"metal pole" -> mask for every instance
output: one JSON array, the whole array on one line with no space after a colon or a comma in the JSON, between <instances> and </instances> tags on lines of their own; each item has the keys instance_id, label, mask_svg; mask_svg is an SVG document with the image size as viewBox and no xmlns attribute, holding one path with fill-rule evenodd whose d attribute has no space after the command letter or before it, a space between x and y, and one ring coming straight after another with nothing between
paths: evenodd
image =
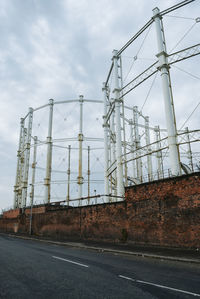
<instances>
[{"instance_id":1,"label":"metal pole","mask_svg":"<svg viewBox=\"0 0 200 299\"><path fill-rule=\"evenodd\" d=\"M116 140L115 125L115 121L114 123L115 117L115 111L112 112L111 121L111 157L112 155L111 164L116 162ZM111 191L113 188L114 185L114 193L117 197L117 180L116 171L114 171L113 175L114 177L111 176ZM111 199L112 201L112 198Z\"/></svg>"},{"instance_id":2,"label":"metal pole","mask_svg":"<svg viewBox=\"0 0 200 299\"><path fill-rule=\"evenodd\" d=\"M79 146L79 157L78 174L77 180L78 188L78 196L81 200L82 197L82 186L83 182L82 169L82 152L83 134L83 96L81 95L79 96L80 108L80 115L79 132L78 136ZM79 207L81 203L81 201L80 199L79 201Z\"/></svg>"},{"instance_id":3,"label":"metal pole","mask_svg":"<svg viewBox=\"0 0 200 299\"><path fill-rule=\"evenodd\" d=\"M19 196L20 178L20 174L21 160L22 142L23 133L24 127L24 120L22 117L20 123L20 128L19 141L17 155L17 162L16 177L14 189L14 206L13 204L14 209L18 208L19 206Z\"/></svg>"},{"instance_id":4,"label":"metal pole","mask_svg":"<svg viewBox=\"0 0 200 299\"><path fill-rule=\"evenodd\" d=\"M69 145L68 148L68 168L67 173L68 177L67 192L67 204L69 207L70 195L70 171L71 173L70 169L71 151L71 145Z\"/></svg>"},{"instance_id":5,"label":"metal pole","mask_svg":"<svg viewBox=\"0 0 200 299\"><path fill-rule=\"evenodd\" d=\"M88 146L88 172L87 170L88 178L88 206L90 203L90 198L89 200L90 194L90 146Z\"/></svg>"},{"instance_id":6,"label":"metal pole","mask_svg":"<svg viewBox=\"0 0 200 299\"><path fill-rule=\"evenodd\" d=\"M31 191L30 196L31 202L31 206L33 205L34 199L34 194L35 178L36 166L37 162L36 164L37 148L37 143L38 139L36 135L34 138L34 145L33 156L32 171L32 176Z\"/></svg>"},{"instance_id":7,"label":"metal pole","mask_svg":"<svg viewBox=\"0 0 200 299\"><path fill-rule=\"evenodd\" d=\"M112 158L111 143L111 122L109 118L108 127L108 167L110 166L112 162ZM110 194L112 191L112 176L111 174L109 178L108 176L108 193ZM111 199L110 197L109 202Z\"/></svg>"},{"instance_id":8,"label":"metal pole","mask_svg":"<svg viewBox=\"0 0 200 299\"><path fill-rule=\"evenodd\" d=\"M188 143L187 142L188 148L187 152L189 163L189 165L192 172L194 171L193 164L192 153L190 140L189 131L188 127L185 128L187 141Z\"/></svg>"},{"instance_id":9,"label":"metal pole","mask_svg":"<svg viewBox=\"0 0 200 299\"><path fill-rule=\"evenodd\" d=\"M151 143L150 141L149 124L149 118L147 115L145 118L145 135L147 150L148 153L147 158L148 174L149 181L153 180L152 179L152 161L151 150L151 146L148 145Z\"/></svg>"},{"instance_id":10,"label":"metal pole","mask_svg":"<svg viewBox=\"0 0 200 299\"><path fill-rule=\"evenodd\" d=\"M35 178L36 164L38 163L36 163L37 147L37 136L35 136L34 139L34 148L33 155L32 172L32 177L31 190L30 197L31 201L30 202L31 206L30 211L30 222L29 233L31 236L32 232L32 211L34 200Z\"/></svg>"},{"instance_id":11,"label":"metal pole","mask_svg":"<svg viewBox=\"0 0 200 299\"><path fill-rule=\"evenodd\" d=\"M162 18L159 13L161 11L156 7L153 11L154 19L156 28L157 38L158 49L159 53L157 55L159 62L159 69L161 73L162 82L164 99L165 107L165 114L167 127L169 151L170 163L172 174L176 176L181 174L180 162L179 151L177 143L177 135L175 115L173 101L169 71L169 67L167 59L166 46L164 34L164 30L162 22Z\"/></svg>"},{"instance_id":12,"label":"metal pole","mask_svg":"<svg viewBox=\"0 0 200 299\"><path fill-rule=\"evenodd\" d=\"M156 154L157 170L157 177L159 180L160 174L159 176L160 172L160 162L159 155L159 151L157 151ZM155 137L156 145L156 149L159 150L159 145L158 130L158 126L156 126L154 127Z\"/></svg>"},{"instance_id":13,"label":"metal pole","mask_svg":"<svg viewBox=\"0 0 200 299\"><path fill-rule=\"evenodd\" d=\"M106 123L107 109L107 88L104 82L102 90L104 94L104 112L103 119L104 137L104 194L107 195L109 194L109 180L107 172L108 170L108 155L109 157L108 148L108 124ZM108 200L106 195L103 202L109 201L109 198Z\"/></svg>"},{"instance_id":14,"label":"metal pole","mask_svg":"<svg viewBox=\"0 0 200 299\"><path fill-rule=\"evenodd\" d=\"M131 147L132 155L131 153L131 158L134 159L135 154L134 156L135 145L133 135L133 121L131 120L129 121L130 129L130 135ZM135 160L132 160L132 164L133 178L136 179L137 175L136 176L136 171Z\"/></svg>"},{"instance_id":15,"label":"metal pole","mask_svg":"<svg viewBox=\"0 0 200 299\"><path fill-rule=\"evenodd\" d=\"M52 155L52 133L53 115L53 109L54 101L55 100L51 99L49 101L49 118L48 129L47 144L47 148L46 167L46 176L44 180L44 185L45 189L44 200L45 203L50 203L50 187L51 173Z\"/></svg>"},{"instance_id":16,"label":"metal pole","mask_svg":"<svg viewBox=\"0 0 200 299\"><path fill-rule=\"evenodd\" d=\"M138 127L138 108L139 107L135 106L133 108L133 115L134 125L135 143L136 153L136 157L140 156L140 139ZM139 182L142 182L142 162L141 158L137 158L136 160L137 172L137 178Z\"/></svg>"},{"instance_id":17,"label":"metal pole","mask_svg":"<svg viewBox=\"0 0 200 299\"><path fill-rule=\"evenodd\" d=\"M125 184L127 187L128 183L128 169L126 159L127 148L126 147L126 133L125 116L124 105L124 101L122 98L122 123L123 137L123 141L122 146L123 144L124 164L124 174ZM120 81L120 88L123 88L123 79L122 64L122 60L120 55L119 60L119 62L120 76L119 75Z\"/></svg>"},{"instance_id":18,"label":"metal pole","mask_svg":"<svg viewBox=\"0 0 200 299\"><path fill-rule=\"evenodd\" d=\"M123 130L123 146L124 162L124 174L125 184L127 187L128 183L128 169L126 159L127 161L126 156L127 151L126 142L126 129L125 118L124 105L124 101L122 101L122 120L123 128L122 126Z\"/></svg>"},{"instance_id":19,"label":"metal pole","mask_svg":"<svg viewBox=\"0 0 200 299\"><path fill-rule=\"evenodd\" d=\"M23 208L26 207L27 195L28 178L29 168L30 151L31 139L32 128L33 114L33 108L29 108L28 124L26 141L25 156L24 171L23 175L22 190L22 204Z\"/></svg>"},{"instance_id":20,"label":"metal pole","mask_svg":"<svg viewBox=\"0 0 200 299\"><path fill-rule=\"evenodd\" d=\"M110 125L111 123L109 118L108 127L108 168L111 164L111 134ZM110 179L110 181L108 176L108 194L110 194L112 189L112 183L111 185L112 176L111 174ZM111 200L111 198L109 198L109 203Z\"/></svg>"},{"instance_id":21,"label":"metal pole","mask_svg":"<svg viewBox=\"0 0 200 299\"><path fill-rule=\"evenodd\" d=\"M163 162L163 158L162 149L160 152L160 156L161 170L161 174L164 179L164 169ZM158 127L158 132L159 140L161 140L161 131L159 125ZM161 142L159 142L160 150L161 148Z\"/></svg>"},{"instance_id":22,"label":"metal pole","mask_svg":"<svg viewBox=\"0 0 200 299\"><path fill-rule=\"evenodd\" d=\"M120 92L119 84L118 63L118 59L117 55L118 51L114 49L113 53L114 73L114 89L113 91L115 100L116 126L116 150L117 170L117 196L124 196L123 174L122 157L122 147L121 128L121 123L120 110L121 102L119 94Z\"/></svg>"},{"instance_id":23,"label":"metal pole","mask_svg":"<svg viewBox=\"0 0 200 299\"><path fill-rule=\"evenodd\" d=\"M32 232L32 211L33 205L31 201L30 214L30 220L29 233L31 236ZM31 185L31 187L32 187L32 186Z\"/></svg>"},{"instance_id":24,"label":"metal pole","mask_svg":"<svg viewBox=\"0 0 200 299\"><path fill-rule=\"evenodd\" d=\"M161 146L160 141L160 130L159 126L155 126L154 131L155 131L156 143L156 147L157 151L156 155L157 159L157 169L158 179L160 179L161 178L163 173L162 160Z\"/></svg>"},{"instance_id":25,"label":"metal pole","mask_svg":"<svg viewBox=\"0 0 200 299\"><path fill-rule=\"evenodd\" d=\"M23 184L24 170L25 154L25 145L26 147L25 143L27 136L27 128L23 128L25 127L23 125L22 136L21 150L20 161L20 173L19 175L20 179L19 184L18 199L19 207L22 208L22 190Z\"/></svg>"}]
</instances>

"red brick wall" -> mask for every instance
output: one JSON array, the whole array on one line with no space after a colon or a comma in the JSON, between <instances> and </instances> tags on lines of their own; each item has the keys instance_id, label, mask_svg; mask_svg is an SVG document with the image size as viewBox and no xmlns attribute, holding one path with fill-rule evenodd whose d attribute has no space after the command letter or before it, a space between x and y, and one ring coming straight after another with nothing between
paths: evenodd
<instances>
[{"instance_id":1,"label":"red brick wall","mask_svg":"<svg viewBox=\"0 0 200 299\"><path fill-rule=\"evenodd\" d=\"M157 181L150 183L126 188L126 200L122 202L92 206L88 207L62 209L58 207L46 207L46 213L33 213L33 233L42 236L52 237L56 239L81 240L88 239L92 240L116 242L123 241L130 243L135 243L176 247L200 247L200 173L185 176ZM23 215L19 216L19 231L24 232L29 232L29 215L28 211Z\"/></svg>"},{"instance_id":2,"label":"red brick wall","mask_svg":"<svg viewBox=\"0 0 200 299\"><path fill-rule=\"evenodd\" d=\"M22 209L16 209L14 210L10 210L3 213L3 218L16 218L19 214L20 216L21 210Z\"/></svg>"},{"instance_id":3,"label":"red brick wall","mask_svg":"<svg viewBox=\"0 0 200 299\"><path fill-rule=\"evenodd\" d=\"M129 227L128 228L129 239L135 242L143 242L153 244L157 244L165 246L192 247L200 247L200 173L191 175L140 185L136 187L130 187L126 189L127 210Z\"/></svg>"},{"instance_id":4,"label":"red brick wall","mask_svg":"<svg viewBox=\"0 0 200 299\"><path fill-rule=\"evenodd\" d=\"M0 232L17 233L19 228L19 225L18 218L0 218Z\"/></svg>"},{"instance_id":5,"label":"red brick wall","mask_svg":"<svg viewBox=\"0 0 200 299\"><path fill-rule=\"evenodd\" d=\"M33 207L32 210L32 214L39 214L47 212L46 211L46 206L41 206L37 207ZM28 208L25 210L25 214L28 215L30 215L30 210L32 209Z\"/></svg>"}]
</instances>

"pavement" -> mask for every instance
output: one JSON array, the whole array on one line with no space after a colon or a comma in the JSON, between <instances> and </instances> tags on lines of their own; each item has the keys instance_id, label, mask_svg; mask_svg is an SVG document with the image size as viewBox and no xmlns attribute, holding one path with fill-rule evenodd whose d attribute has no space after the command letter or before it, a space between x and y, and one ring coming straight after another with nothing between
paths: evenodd
<instances>
[{"instance_id":1,"label":"pavement","mask_svg":"<svg viewBox=\"0 0 200 299\"><path fill-rule=\"evenodd\" d=\"M148 258L152 258L164 260L168 260L184 262L195 263L200 264L200 253L199 249L191 249L169 248L163 247L142 245L138 245L119 243L115 244L89 241L83 242L75 242L57 241L46 239L44 239L32 236L24 235L13 234L9 234L9 235L17 238L26 239L49 243L63 246L67 246L77 248L87 249L94 250L102 252L107 252L125 255L139 256Z\"/></svg>"},{"instance_id":2,"label":"pavement","mask_svg":"<svg viewBox=\"0 0 200 299\"><path fill-rule=\"evenodd\" d=\"M69 299L73 298L94 299L132 299L136 298L149 299L155 299L159 298L166 299L183 299L196 297L200 297L200 286L199 282L200 272L200 265L195 263L177 261L145 257L128 254L124 251L104 247L90 246L86 244L73 242L57 242L45 240L29 239L25 236L14 236L6 234L0 234L0 298L11 299L57 298L64 298Z\"/></svg>"}]
</instances>

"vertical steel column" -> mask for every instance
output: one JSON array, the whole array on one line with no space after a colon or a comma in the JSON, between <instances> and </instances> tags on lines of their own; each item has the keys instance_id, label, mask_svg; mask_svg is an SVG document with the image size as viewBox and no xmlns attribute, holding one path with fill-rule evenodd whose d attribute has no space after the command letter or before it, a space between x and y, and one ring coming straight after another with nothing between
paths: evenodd
<instances>
[{"instance_id":1,"label":"vertical steel column","mask_svg":"<svg viewBox=\"0 0 200 299\"><path fill-rule=\"evenodd\" d=\"M118 67L118 61L117 50L114 50L113 53L114 73L114 90L113 90L115 101L116 124L116 150L117 170L117 196L124 196L123 173L122 158L122 147L121 128L121 122L120 111L121 101L119 97L120 93Z\"/></svg>"},{"instance_id":2,"label":"vertical steel column","mask_svg":"<svg viewBox=\"0 0 200 299\"><path fill-rule=\"evenodd\" d=\"M152 179L152 161L151 150L151 146L148 144L152 143L150 141L149 124L149 118L147 115L145 118L145 137L147 149L148 154L147 157L148 174L148 178L150 182Z\"/></svg>"},{"instance_id":3,"label":"vertical steel column","mask_svg":"<svg viewBox=\"0 0 200 299\"><path fill-rule=\"evenodd\" d=\"M162 22L162 16L159 15L160 10L156 7L153 11L154 18L155 22L157 36L158 52L157 56L159 60L159 69L161 73L162 82L164 99L165 107L165 113L168 136L169 153L171 170L173 175L180 175L181 173L180 162L179 151L177 143L177 135L175 115L171 86L170 78L168 61L167 59L166 46L164 34L164 30Z\"/></svg>"},{"instance_id":4,"label":"vertical steel column","mask_svg":"<svg viewBox=\"0 0 200 299\"><path fill-rule=\"evenodd\" d=\"M88 146L88 169L87 173L88 177L88 206L90 202L89 196L90 198L90 146Z\"/></svg>"},{"instance_id":5,"label":"vertical steel column","mask_svg":"<svg viewBox=\"0 0 200 299\"><path fill-rule=\"evenodd\" d=\"M111 123L109 118L108 122L107 126L108 124L108 168L111 164L111 136L110 129L110 125ZM108 194L110 194L112 190L111 186L111 182L112 174L110 177L110 180L108 175ZM109 198L109 203L111 200L111 198Z\"/></svg>"},{"instance_id":6,"label":"vertical steel column","mask_svg":"<svg viewBox=\"0 0 200 299\"><path fill-rule=\"evenodd\" d=\"M15 209L19 207L19 188L21 184L20 180L20 176L21 160L22 142L24 127L24 120L22 117L20 123L20 128L19 141L17 155L17 162L16 177L14 189L14 203L13 208Z\"/></svg>"},{"instance_id":7,"label":"vertical steel column","mask_svg":"<svg viewBox=\"0 0 200 299\"><path fill-rule=\"evenodd\" d=\"M132 150L131 158L133 159L132 161L132 165L133 177L135 180L137 176L136 171L135 158L134 160L135 156L134 152L135 150L135 145L133 135L134 137L133 128L133 121L131 120L129 120L130 130L130 134L131 148L131 152Z\"/></svg>"},{"instance_id":8,"label":"vertical steel column","mask_svg":"<svg viewBox=\"0 0 200 299\"><path fill-rule=\"evenodd\" d=\"M124 101L122 98L122 124L123 136L123 140L122 147L123 145L123 150L124 158L123 156L124 164L124 174L125 184L127 187L128 183L128 169L126 160L127 160L126 154L127 152L126 137L126 133L125 116L124 105ZM120 77L119 75L120 83L120 88L123 88L123 80L122 63L122 59L120 55L119 61Z\"/></svg>"},{"instance_id":9,"label":"vertical steel column","mask_svg":"<svg viewBox=\"0 0 200 299\"><path fill-rule=\"evenodd\" d=\"M111 164L116 163L116 140L115 125L115 121L114 123L115 117L115 111L113 111L111 117L111 155L112 159L111 160ZM114 170L113 175L111 175L111 192L114 184L114 195L118 196L117 195L117 181L116 170L115 172ZM111 199L112 201L112 198Z\"/></svg>"},{"instance_id":10,"label":"vertical steel column","mask_svg":"<svg viewBox=\"0 0 200 299\"><path fill-rule=\"evenodd\" d=\"M78 174L77 180L78 188L78 197L81 199L82 197L82 186L83 182L82 169L82 152L83 134L83 96L81 95L79 96L80 108L80 115L79 132L78 136L79 146L79 157ZM80 199L79 202L79 207L81 202L82 201Z\"/></svg>"},{"instance_id":11,"label":"vertical steel column","mask_svg":"<svg viewBox=\"0 0 200 299\"><path fill-rule=\"evenodd\" d=\"M26 144L25 144L27 136L27 128L23 128L25 127L23 125L22 140L21 148L20 165L20 180L19 184L18 199L19 207L22 208L22 194L23 182L24 174L25 158L25 152Z\"/></svg>"},{"instance_id":12,"label":"vertical steel column","mask_svg":"<svg viewBox=\"0 0 200 299\"><path fill-rule=\"evenodd\" d=\"M34 200L35 184L35 177L36 167L37 161L36 163L37 149L37 140L38 142L37 136L34 136L34 145L33 154L32 171L32 177L30 197L30 220L29 233L31 236L32 232L32 212Z\"/></svg>"},{"instance_id":13,"label":"vertical steel column","mask_svg":"<svg viewBox=\"0 0 200 299\"><path fill-rule=\"evenodd\" d=\"M28 122L27 135L26 140L25 155L23 179L22 186L22 206L23 208L26 207L27 195L28 180L29 168L30 151L31 139L32 128L33 114L33 108L29 108Z\"/></svg>"},{"instance_id":14,"label":"vertical steel column","mask_svg":"<svg viewBox=\"0 0 200 299\"><path fill-rule=\"evenodd\" d=\"M68 168L67 172L68 178L67 182L68 180L67 187L67 204L69 207L70 195L70 175L71 171L70 170L71 154L71 145L69 145L68 148Z\"/></svg>"},{"instance_id":15,"label":"vertical steel column","mask_svg":"<svg viewBox=\"0 0 200 299\"><path fill-rule=\"evenodd\" d=\"M188 127L185 128L186 134L186 136L188 148L187 152L189 164L190 168L192 172L194 171L193 164L192 153L190 140L189 131Z\"/></svg>"},{"instance_id":16,"label":"vertical steel column","mask_svg":"<svg viewBox=\"0 0 200 299\"><path fill-rule=\"evenodd\" d=\"M34 138L34 144L33 155L32 170L32 180L31 187L30 200L31 198L30 202L31 206L31 208L34 202L34 197L35 181L36 165L37 164L36 160L37 154L37 145L38 139L36 135Z\"/></svg>"},{"instance_id":17,"label":"vertical steel column","mask_svg":"<svg viewBox=\"0 0 200 299\"><path fill-rule=\"evenodd\" d=\"M104 82L102 90L104 94L104 112L103 119L104 137L104 194L107 195L109 194L109 186L108 169L108 155L109 157L108 148L108 125L106 121L107 111L107 88L105 84ZM105 202L110 199L108 199L105 195L104 202Z\"/></svg>"},{"instance_id":18,"label":"vertical steel column","mask_svg":"<svg viewBox=\"0 0 200 299\"><path fill-rule=\"evenodd\" d=\"M156 147L157 151L156 155L157 159L157 169L158 179L162 178L163 176L163 165L162 156L161 147L160 138L161 140L160 132L160 128L159 126L155 126L154 131L155 131L156 143Z\"/></svg>"},{"instance_id":19,"label":"vertical steel column","mask_svg":"<svg viewBox=\"0 0 200 299\"><path fill-rule=\"evenodd\" d=\"M46 176L44 180L44 186L45 190L44 197L44 202L46 203L50 203L50 194L51 188L50 184L51 178L52 157L52 133L53 115L53 109L54 101L55 100L51 99L49 101L49 117L48 128L47 147L46 167Z\"/></svg>"},{"instance_id":20,"label":"vertical steel column","mask_svg":"<svg viewBox=\"0 0 200 299\"><path fill-rule=\"evenodd\" d=\"M110 167L112 163L112 159L111 144L111 122L109 117L108 124L108 167ZM109 194L112 193L112 173L109 177L108 175L108 189ZM110 199L111 201L111 198Z\"/></svg>"},{"instance_id":21,"label":"vertical steel column","mask_svg":"<svg viewBox=\"0 0 200 299\"><path fill-rule=\"evenodd\" d=\"M126 162L127 158L126 154L127 152L126 135L126 130L125 117L124 106L124 102L122 99L122 116L123 132L123 141L122 146L123 144L123 149L124 159L123 157L124 163L124 176L125 184L127 187L128 181L128 171L127 160Z\"/></svg>"},{"instance_id":22,"label":"vertical steel column","mask_svg":"<svg viewBox=\"0 0 200 299\"><path fill-rule=\"evenodd\" d=\"M139 182L142 182L142 162L141 158L137 158L139 157L141 153L140 148L140 139L138 127L138 107L136 106L133 107L133 112L134 128L135 142L136 154L136 158L137 174L137 178Z\"/></svg>"}]
</instances>

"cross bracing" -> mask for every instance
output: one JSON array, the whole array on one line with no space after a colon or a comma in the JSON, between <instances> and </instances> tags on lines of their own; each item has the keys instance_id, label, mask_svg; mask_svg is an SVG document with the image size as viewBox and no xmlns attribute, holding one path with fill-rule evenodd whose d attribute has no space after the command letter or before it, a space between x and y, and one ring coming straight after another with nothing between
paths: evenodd
<instances>
[{"instance_id":1,"label":"cross bracing","mask_svg":"<svg viewBox=\"0 0 200 299\"><path fill-rule=\"evenodd\" d=\"M66 205L85 205L124 200L124 186L135 185L173 176L178 176L200 170L200 156L199 152L200 130L186 127L188 121L199 106L199 102L184 123L177 129L172 88L171 67L190 59L196 59L200 53L200 44L190 45L174 52L175 48L181 43L186 33L173 48L173 53L167 51L167 49L163 19L169 13L193 1L184 1L162 12L157 7L153 11L153 17L118 51L114 50L110 69L103 85L103 100L86 99L82 96L76 99L63 100L57 101L51 100L45 105L32 109L21 119L15 189L14 207L21 207L41 203L58 203ZM152 122L151 113L146 113L145 108L151 97L154 87L159 80L160 73L162 85L159 91L160 102L164 100L164 111L166 127L160 126L158 122ZM156 30L157 48L152 58L144 58L145 62L138 70L136 64L142 57L143 48L154 28ZM125 53L131 47L144 32L146 32L130 64L125 71L124 62ZM145 98L140 98L140 105L136 101L135 91L146 86L147 81L151 81ZM189 75L198 80L198 76L185 71ZM198 25L199 17L193 20ZM148 60L152 60L149 67ZM93 109L94 105L98 109Z\"/></svg>"},{"instance_id":2,"label":"cross bracing","mask_svg":"<svg viewBox=\"0 0 200 299\"><path fill-rule=\"evenodd\" d=\"M170 176L177 176L199 170L198 159L195 157L196 162L192 153L199 141L199 130L190 130L182 126L180 131L177 128L171 79L170 70L171 66L195 57L200 54L200 44L190 45L180 50L168 54L163 21L163 17L169 13L194 1L182 1L182 2L164 11L160 12L158 8L153 9L153 16L121 49L113 52L112 63L105 82L103 86L104 96L104 134L109 145L105 149L105 171L104 175L105 179L105 188L104 190L106 194L113 193L120 196L124 193L124 186L130 184L134 185ZM149 117L142 112L153 86L158 79L157 74L161 74L161 78L162 86L160 91L161 95L164 99L164 109L166 124L166 129L161 129L159 125L153 127L149 123ZM136 72L135 76L127 82L127 78L136 71L135 62L138 61L141 49L153 26L156 30L157 53L155 52L157 59L149 66L143 67L142 71ZM144 102L141 108L134 103L135 96L134 91L152 77L154 77ZM146 30L147 32L141 43L132 58L131 66L128 67L128 71L124 72L123 57L130 57L123 53L128 50L136 41ZM194 23L173 48L173 50L179 45L197 23L199 23L199 17L192 19ZM127 96L129 96L128 101L133 103L131 107L127 105ZM133 115L128 114L124 108L125 106ZM123 80L123 73L126 73L125 80ZM120 152L121 145L124 149ZM190 72L184 72L192 76ZM198 79L198 75L193 77Z\"/></svg>"}]
</instances>

